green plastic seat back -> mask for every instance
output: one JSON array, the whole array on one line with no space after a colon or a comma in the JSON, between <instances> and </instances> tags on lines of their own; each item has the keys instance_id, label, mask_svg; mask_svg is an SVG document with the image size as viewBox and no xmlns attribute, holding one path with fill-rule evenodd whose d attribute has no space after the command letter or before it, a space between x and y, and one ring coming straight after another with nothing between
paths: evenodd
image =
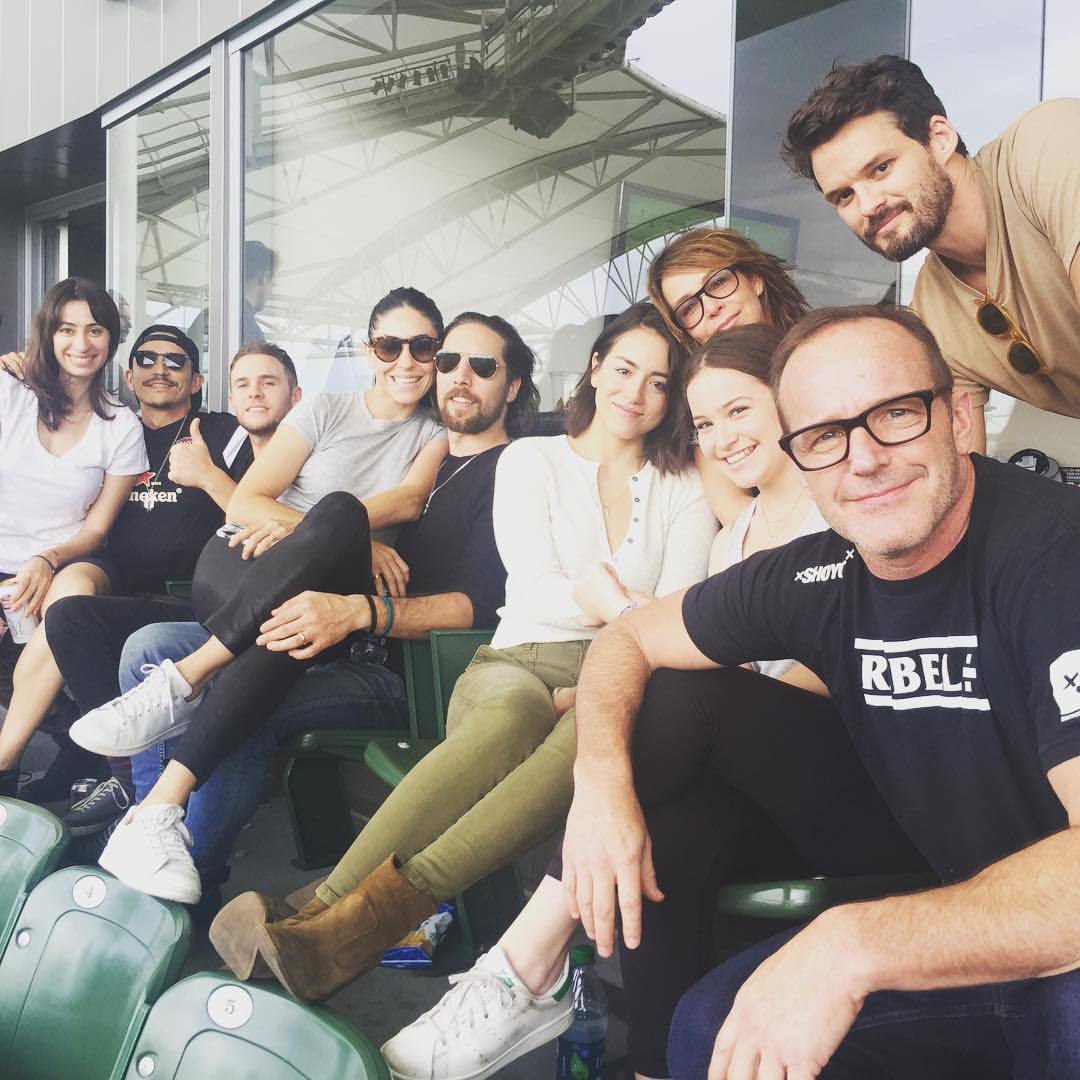
<instances>
[{"instance_id":1,"label":"green plastic seat back","mask_svg":"<svg viewBox=\"0 0 1080 1080\"><path fill-rule=\"evenodd\" d=\"M69 829L52 814L38 806L8 798L0 798L0 954L5 947L28 894L58 863L69 841Z\"/></svg>"},{"instance_id":2,"label":"green plastic seat back","mask_svg":"<svg viewBox=\"0 0 1080 1080\"><path fill-rule=\"evenodd\" d=\"M154 1004L124 1075L131 1080L210 1080L218 1077L239 1080L388 1080L390 1073L374 1045L364 1035L324 1008L301 1005L277 989L252 983L241 984L219 972L202 972L176 983Z\"/></svg>"},{"instance_id":3,"label":"green plastic seat back","mask_svg":"<svg viewBox=\"0 0 1080 1080\"><path fill-rule=\"evenodd\" d=\"M151 1003L178 976L190 938L190 921L184 909L132 890L96 867L70 867L46 877L28 897L0 963L0 1060L4 1077L104 1080L121 1075Z\"/></svg>"},{"instance_id":4,"label":"green plastic seat back","mask_svg":"<svg viewBox=\"0 0 1080 1080\"><path fill-rule=\"evenodd\" d=\"M833 905L900 894L941 884L929 873L888 874L830 878L821 877L750 883L729 883L718 891L718 909L723 914L742 917L800 921L811 919Z\"/></svg>"},{"instance_id":5,"label":"green plastic seat back","mask_svg":"<svg viewBox=\"0 0 1080 1080\"><path fill-rule=\"evenodd\" d=\"M432 631L429 637L432 657L432 676L437 714L437 735L441 738L445 737L446 717L450 698L456 681L470 663L479 647L490 643L495 631L488 629L469 630Z\"/></svg>"},{"instance_id":6,"label":"green plastic seat back","mask_svg":"<svg viewBox=\"0 0 1080 1080\"><path fill-rule=\"evenodd\" d=\"M429 640L405 640L403 644L405 689L409 709L411 737L428 739L438 737L438 714L433 684L431 646Z\"/></svg>"}]
</instances>

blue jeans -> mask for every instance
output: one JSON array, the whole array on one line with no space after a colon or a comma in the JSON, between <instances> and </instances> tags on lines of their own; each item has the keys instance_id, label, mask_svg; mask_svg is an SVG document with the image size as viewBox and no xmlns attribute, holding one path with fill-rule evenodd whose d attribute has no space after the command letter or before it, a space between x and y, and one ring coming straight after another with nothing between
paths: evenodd
<instances>
[{"instance_id":1,"label":"blue jeans","mask_svg":"<svg viewBox=\"0 0 1080 1080\"><path fill-rule=\"evenodd\" d=\"M1072 1080L1080 1076L1080 971L1060 975L964 988L914 992L880 991L869 995L851 1030L821 1074L822 1080ZM717 1033L741 984L763 961L799 931L793 930L771 937L715 968L684 995L674 1015L668 1047L668 1063L674 1080L704 1080Z\"/></svg>"},{"instance_id":2,"label":"blue jeans","mask_svg":"<svg viewBox=\"0 0 1080 1080\"><path fill-rule=\"evenodd\" d=\"M228 877L228 862L236 837L255 812L262 795L267 757L287 737L307 729L408 727L408 711L401 679L381 664L343 659L312 667L304 673L281 704L240 748L221 762L189 800L185 820L193 838L192 854L205 888L222 883ZM143 679L143 664L160 664L163 659L179 660L205 643L211 633L196 621L151 624L128 637L119 667L120 688L124 693ZM161 774L177 740L169 740L131 758L137 801L143 798Z\"/></svg>"}]
</instances>

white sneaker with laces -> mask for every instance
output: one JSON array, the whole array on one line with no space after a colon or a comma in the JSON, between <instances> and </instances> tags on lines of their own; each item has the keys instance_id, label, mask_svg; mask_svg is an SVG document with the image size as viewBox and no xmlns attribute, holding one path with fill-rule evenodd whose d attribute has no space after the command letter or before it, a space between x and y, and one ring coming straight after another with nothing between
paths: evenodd
<instances>
[{"instance_id":1,"label":"white sneaker with laces","mask_svg":"<svg viewBox=\"0 0 1080 1080\"><path fill-rule=\"evenodd\" d=\"M99 859L99 864L125 884L137 890L159 898L187 904L197 903L202 895L200 879L188 849L192 842L191 834L182 823L184 809L170 803L131 807L113 831Z\"/></svg>"},{"instance_id":2,"label":"white sneaker with laces","mask_svg":"<svg viewBox=\"0 0 1080 1080\"><path fill-rule=\"evenodd\" d=\"M131 756L187 730L202 695L190 701L191 687L169 659L165 659L161 665L143 664L144 680L126 693L89 712L75 722L69 730L70 738L81 747L104 756Z\"/></svg>"},{"instance_id":3,"label":"white sneaker with laces","mask_svg":"<svg viewBox=\"0 0 1080 1080\"><path fill-rule=\"evenodd\" d=\"M561 1035L571 1024L573 1019L568 960L551 990L539 995L532 995L515 974L500 947L496 947L479 959L470 971L450 976L452 987L435 1006L380 1047L392 1075L399 1080L483 1080L526 1053Z\"/></svg>"}]
</instances>

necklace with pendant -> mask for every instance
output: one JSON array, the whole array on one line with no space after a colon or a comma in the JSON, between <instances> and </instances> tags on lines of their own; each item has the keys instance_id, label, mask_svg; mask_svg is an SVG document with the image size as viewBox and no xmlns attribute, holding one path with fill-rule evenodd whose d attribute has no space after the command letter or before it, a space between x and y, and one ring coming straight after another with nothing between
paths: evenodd
<instances>
[{"instance_id":1,"label":"necklace with pendant","mask_svg":"<svg viewBox=\"0 0 1080 1080\"><path fill-rule=\"evenodd\" d=\"M436 494L449 484L453 479L473 462L478 455L473 455L460 465L441 483L434 488L425 503L421 516L426 515Z\"/></svg>"},{"instance_id":2,"label":"necklace with pendant","mask_svg":"<svg viewBox=\"0 0 1080 1080\"><path fill-rule=\"evenodd\" d=\"M189 417L185 417L180 421L178 429L163 456L156 470L152 469L148 472L146 479L142 483L148 492L153 481L162 479L162 473L167 467L171 451L176 444L184 430Z\"/></svg>"}]
</instances>

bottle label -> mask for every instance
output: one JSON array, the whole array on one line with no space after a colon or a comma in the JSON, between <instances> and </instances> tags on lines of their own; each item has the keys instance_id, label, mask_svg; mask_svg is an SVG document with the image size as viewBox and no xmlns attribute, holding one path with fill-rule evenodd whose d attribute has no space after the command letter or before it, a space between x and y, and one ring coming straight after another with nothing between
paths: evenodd
<instances>
[{"instance_id":1,"label":"bottle label","mask_svg":"<svg viewBox=\"0 0 1080 1080\"><path fill-rule=\"evenodd\" d=\"M564 1038L559 1040L558 1047L557 1076L558 1080L600 1080L604 1051L604 1040L592 1043L572 1042Z\"/></svg>"}]
</instances>

